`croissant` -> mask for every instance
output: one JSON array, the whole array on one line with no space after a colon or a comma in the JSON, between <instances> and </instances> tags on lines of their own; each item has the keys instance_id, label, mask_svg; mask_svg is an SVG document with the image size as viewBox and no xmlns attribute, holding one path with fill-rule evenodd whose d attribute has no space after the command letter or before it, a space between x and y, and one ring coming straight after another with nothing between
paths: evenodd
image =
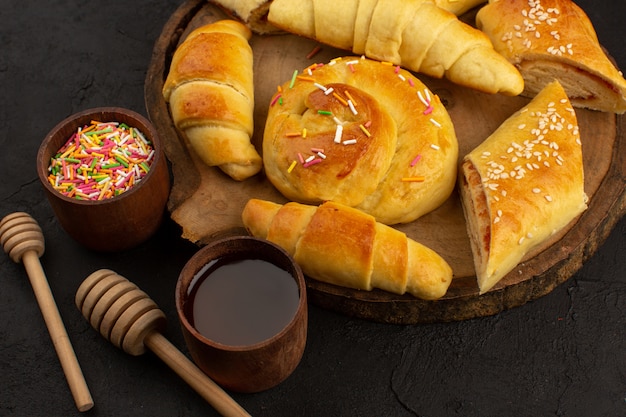
<instances>
[{"instance_id":1,"label":"croissant","mask_svg":"<svg viewBox=\"0 0 626 417\"><path fill-rule=\"evenodd\" d=\"M251 36L250 30L243 24L233 20L222 20L199 28L193 31L176 50L173 56L169 72L163 88L163 95L169 105L173 121L178 129L188 140L193 150L208 166L217 166L235 180L243 180L258 173L262 167L262 159L252 144L254 99L252 50L248 42Z\"/></svg>"},{"instance_id":2,"label":"croissant","mask_svg":"<svg viewBox=\"0 0 626 417\"><path fill-rule=\"evenodd\" d=\"M525 81L525 90L522 95L533 97L549 83L557 79L565 89L573 106L621 114L626 112L626 80L602 49L591 21L582 9L570 0L545 0L539 1L517 0L491 0L488 5L480 9L476 17L476 25L490 37L496 50L518 67Z\"/></svg>"},{"instance_id":3,"label":"croissant","mask_svg":"<svg viewBox=\"0 0 626 417\"><path fill-rule=\"evenodd\" d=\"M267 20L267 14L272 0L210 0L210 2L219 6L228 13L239 19L249 27L254 32L262 35L278 33L282 31L270 24Z\"/></svg>"},{"instance_id":4,"label":"croissant","mask_svg":"<svg viewBox=\"0 0 626 417\"><path fill-rule=\"evenodd\" d=\"M441 8L453 13L458 16L460 16L475 7L486 2L488 0L435 0L436 5Z\"/></svg>"},{"instance_id":5,"label":"croissant","mask_svg":"<svg viewBox=\"0 0 626 417\"><path fill-rule=\"evenodd\" d=\"M484 33L460 21L456 15L437 6L433 0L368 0L339 2L334 0L274 0L270 6L268 17L270 23L289 32L313 39L323 43L374 59L389 62L437 78L445 77L455 83L489 93L501 93L509 95L517 95L523 91L523 80L518 70L494 50L490 40Z\"/></svg>"},{"instance_id":6,"label":"croissant","mask_svg":"<svg viewBox=\"0 0 626 417\"><path fill-rule=\"evenodd\" d=\"M528 252L562 229L587 208L587 197L584 191L584 173L580 135L575 113L561 85L556 80L546 86L529 104L506 120L490 137L464 157L461 168L460 183L460 193L475 264L478 285L481 293L487 292L515 267Z\"/></svg>"},{"instance_id":7,"label":"croissant","mask_svg":"<svg viewBox=\"0 0 626 417\"><path fill-rule=\"evenodd\" d=\"M263 35L283 32L268 22L267 17L269 9L272 0L210 0L210 2L219 6L232 16L240 20L244 23L254 32ZM436 0L436 5L459 16L478 5L486 2L486 0Z\"/></svg>"},{"instance_id":8,"label":"croissant","mask_svg":"<svg viewBox=\"0 0 626 417\"><path fill-rule=\"evenodd\" d=\"M432 250L407 237L404 233L376 221L373 217L353 208L332 202L323 203L319 207L292 202L282 205L262 200L250 199L244 208L242 215L243 223L252 235L272 241L290 253L308 276L317 280L345 287L369 291L375 288L398 294L409 293L416 297L431 300L440 298L446 293L452 278L452 270L445 260Z\"/></svg>"}]
</instances>

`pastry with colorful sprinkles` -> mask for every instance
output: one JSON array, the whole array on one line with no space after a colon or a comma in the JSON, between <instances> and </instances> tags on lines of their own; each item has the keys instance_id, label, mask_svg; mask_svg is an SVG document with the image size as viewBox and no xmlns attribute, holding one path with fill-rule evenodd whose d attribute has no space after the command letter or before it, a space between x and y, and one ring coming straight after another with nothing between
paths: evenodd
<instances>
[{"instance_id":1,"label":"pastry with colorful sprinkles","mask_svg":"<svg viewBox=\"0 0 626 417\"><path fill-rule=\"evenodd\" d=\"M314 64L302 71L294 71L292 78L279 87L270 104L263 139L263 160L268 180L289 200L312 204L330 200L360 209L386 224L411 222L441 205L450 195L456 183L458 144L453 125L448 113L438 97L409 72L397 66L360 57L342 57L325 64Z\"/></svg>"},{"instance_id":2,"label":"pastry with colorful sprinkles","mask_svg":"<svg viewBox=\"0 0 626 417\"><path fill-rule=\"evenodd\" d=\"M526 254L565 227L587 208L587 198L584 188L584 175L581 140L575 112L562 86L556 80L548 85L526 106L506 120L494 133L465 157L462 163L460 179L460 193L473 255L480 294L487 292L520 263Z\"/></svg>"}]
</instances>

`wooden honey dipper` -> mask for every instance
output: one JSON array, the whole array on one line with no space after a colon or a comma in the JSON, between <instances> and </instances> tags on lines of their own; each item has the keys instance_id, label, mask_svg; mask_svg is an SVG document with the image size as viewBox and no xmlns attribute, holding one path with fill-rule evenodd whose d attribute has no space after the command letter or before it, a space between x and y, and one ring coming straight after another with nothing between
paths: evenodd
<instances>
[{"instance_id":1,"label":"wooden honey dipper","mask_svg":"<svg viewBox=\"0 0 626 417\"><path fill-rule=\"evenodd\" d=\"M158 356L223 416L228 417L251 416L223 390L164 337L160 332L165 328L166 320L165 315L147 294L125 278L108 269L101 269L88 276L78 288L75 299L76 305L86 319L103 337L125 352L135 356L143 354L147 347Z\"/></svg>"},{"instance_id":2,"label":"wooden honey dipper","mask_svg":"<svg viewBox=\"0 0 626 417\"><path fill-rule=\"evenodd\" d=\"M22 212L17 212L5 216L0 223L0 243L11 259L17 263L22 262L25 268L61 365L77 407L79 411L86 411L92 408L94 404L79 364L65 328L57 306L39 259L43 255L45 248L45 242L41 228L29 214Z\"/></svg>"}]
</instances>

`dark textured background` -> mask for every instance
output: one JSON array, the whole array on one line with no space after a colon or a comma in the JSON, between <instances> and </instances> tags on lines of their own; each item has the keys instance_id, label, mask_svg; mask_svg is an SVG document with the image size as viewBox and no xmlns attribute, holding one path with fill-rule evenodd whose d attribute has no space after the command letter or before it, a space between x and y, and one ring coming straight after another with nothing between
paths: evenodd
<instances>
[{"instance_id":1,"label":"dark textured background","mask_svg":"<svg viewBox=\"0 0 626 417\"><path fill-rule=\"evenodd\" d=\"M232 394L253 416L481 416L550 416L611 417L626 416L626 220L622 218L600 250L572 278L541 299L491 317L456 323L403 326L376 324L311 307L307 349L299 367L291 377L275 389L252 395ZM1 5L0 17L0 217L14 211L27 211L41 224L48 246L41 260L96 404L86 416L211 416L217 413L152 353L132 358L100 337L81 316L72 302L78 285L94 270L107 267L129 278L152 297L170 319L166 337L186 353L176 318L173 293L178 272L197 248L179 238L178 228L168 221L153 239L133 250L116 255L102 255L85 250L67 236L56 221L38 183L34 160L40 141L52 126L73 112L96 106L125 106L146 115L142 92L153 45L166 21L183 1L25 1ZM78 415L23 267L0 255L0 416L69 416ZM626 69L626 1L578 0L596 26L600 40L622 67Z\"/></svg>"}]
</instances>

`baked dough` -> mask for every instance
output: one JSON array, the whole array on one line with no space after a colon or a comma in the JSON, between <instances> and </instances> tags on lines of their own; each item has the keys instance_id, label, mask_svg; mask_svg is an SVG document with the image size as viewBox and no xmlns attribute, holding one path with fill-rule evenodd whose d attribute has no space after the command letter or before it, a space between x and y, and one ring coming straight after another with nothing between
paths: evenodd
<instances>
[{"instance_id":1,"label":"baked dough","mask_svg":"<svg viewBox=\"0 0 626 417\"><path fill-rule=\"evenodd\" d=\"M282 30L274 26L267 21L267 16L271 2L268 0L210 0L210 2L219 6L229 14L240 20L250 28L254 32L263 35L282 33Z\"/></svg>"},{"instance_id":2,"label":"baked dough","mask_svg":"<svg viewBox=\"0 0 626 417\"><path fill-rule=\"evenodd\" d=\"M248 42L251 36L250 30L243 24L234 20L222 20L198 28L190 33L175 51L167 78L163 88L163 96L168 104L175 125L204 163L210 166L217 166L235 180L245 180L261 171L262 159L252 144L254 99L252 50Z\"/></svg>"},{"instance_id":3,"label":"baked dough","mask_svg":"<svg viewBox=\"0 0 626 417\"><path fill-rule=\"evenodd\" d=\"M528 252L562 229L586 209L587 197L584 191L584 172L580 136L575 113L561 85L556 81L549 84L525 107L511 116L485 141L464 157L460 174L460 192L473 254L478 284L481 294L487 292L517 265Z\"/></svg>"},{"instance_id":4,"label":"baked dough","mask_svg":"<svg viewBox=\"0 0 626 417\"><path fill-rule=\"evenodd\" d=\"M267 17L269 9L272 0L210 0L210 2L219 6L229 14L245 23L253 32L263 35L283 33L284 32L267 21ZM436 0L436 5L459 16L480 4L484 3L487 0Z\"/></svg>"},{"instance_id":5,"label":"baked dough","mask_svg":"<svg viewBox=\"0 0 626 417\"><path fill-rule=\"evenodd\" d=\"M447 199L455 187L458 155L458 145L452 121L438 97L409 72L398 67L360 57L342 57L324 65L313 65L282 85L270 104L263 139L263 160L268 180L289 200L312 204L330 200L360 209L386 224L410 222L438 207Z\"/></svg>"},{"instance_id":6,"label":"baked dough","mask_svg":"<svg viewBox=\"0 0 626 417\"><path fill-rule=\"evenodd\" d=\"M462 15L473 8L486 2L488 0L435 0L436 5L441 8L448 11L453 13L458 16Z\"/></svg>"},{"instance_id":7,"label":"baked dough","mask_svg":"<svg viewBox=\"0 0 626 417\"><path fill-rule=\"evenodd\" d=\"M250 199L244 208L242 215L243 223L252 235L275 243L287 251L302 268L305 274L314 279L340 286L370 291L375 288L398 294L408 293L420 298L431 300L441 298L447 291L452 279L452 270L445 260L432 250L409 238L403 233L393 228L377 222L374 218L358 210L333 202L326 202L318 207L291 202L284 205L262 200Z\"/></svg>"},{"instance_id":8,"label":"baked dough","mask_svg":"<svg viewBox=\"0 0 626 417\"><path fill-rule=\"evenodd\" d=\"M621 73L607 56L599 43L594 27L585 12L571 0L491 0L489 4L480 9L476 17L476 25L489 36L496 50L505 57L519 69L524 79L525 87L523 95L532 97L542 90L545 85L556 79L563 85L573 106L621 114L626 112L626 81Z\"/></svg>"},{"instance_id":9,"label":"baked dough","mask_svg":"<svg viewBox=\"0 0 626 417\"><path fill-rule=\"evenodd\" d=\"M272 0L267 21L288 32L313 39L325 44L350 51L357 55L364 55L372 59L390 62L416 72L439 78L444 77L455 83L484 92L517 95L523 91L523 79L515 67L494 50L489 38L482 32L459 20L456 15L437 6L433 0L371 0L349 1L321 0Z\"/></svg>"}]
</instances>

